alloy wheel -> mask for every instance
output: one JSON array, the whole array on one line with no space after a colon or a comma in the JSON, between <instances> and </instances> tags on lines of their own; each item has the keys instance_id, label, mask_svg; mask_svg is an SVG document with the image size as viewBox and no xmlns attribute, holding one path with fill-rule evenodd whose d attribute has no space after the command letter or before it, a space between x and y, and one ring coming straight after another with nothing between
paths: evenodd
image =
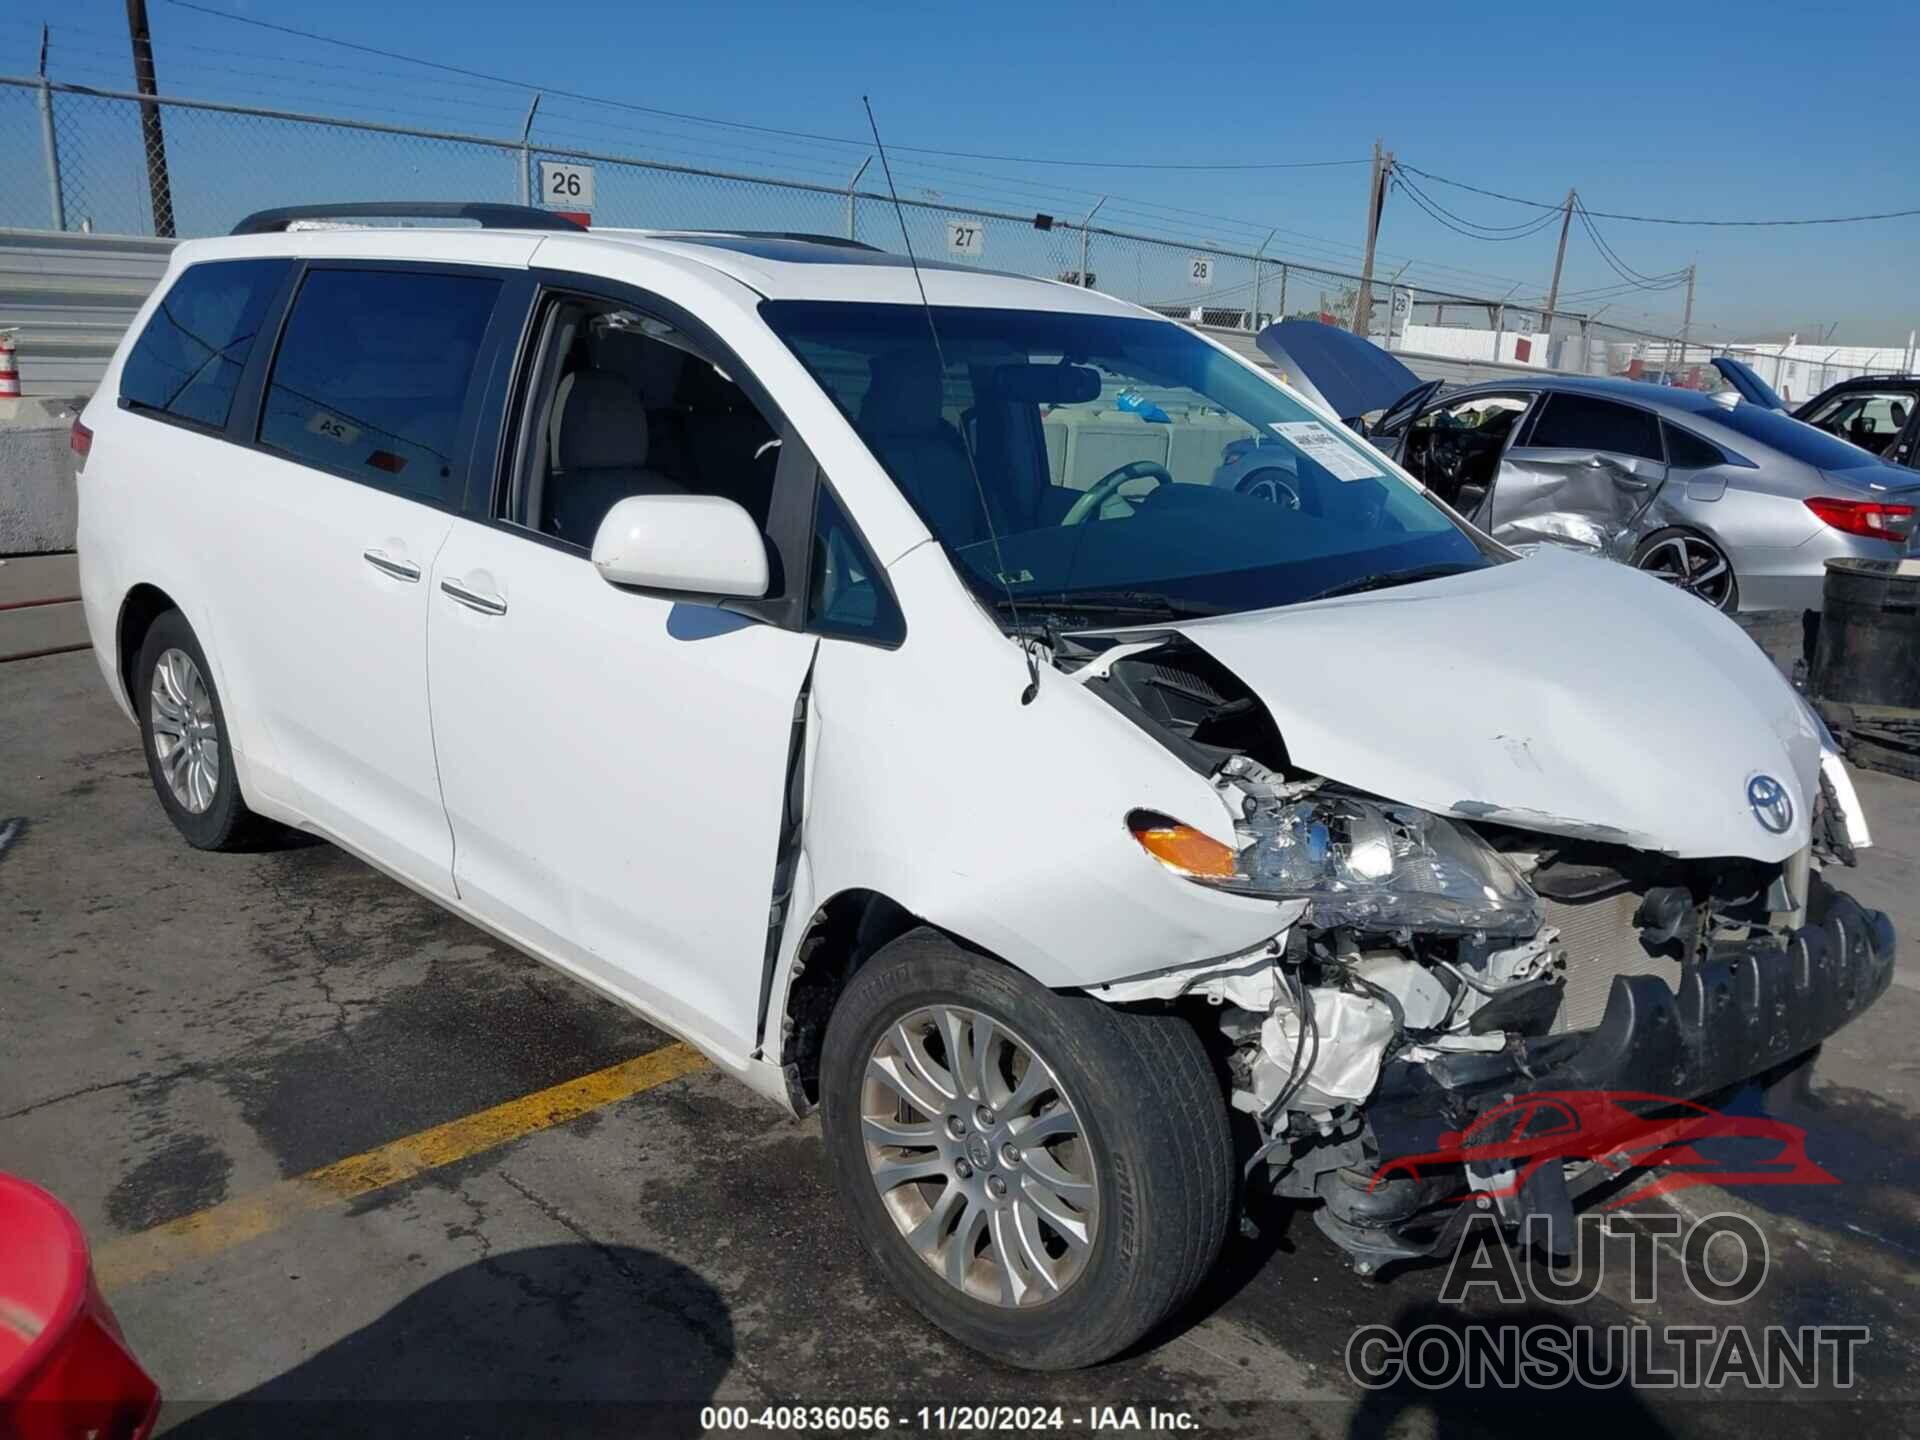
<instances>
[{"instance_id":1,"label":"alloy wheel","mask_svg":"<svg viewBox=\"0 0 1920 1440\"><path fill-rule=\"evenodd\" d=\"M1072 1101L1045 1060L1015 1032L986 1013L944 1003L914 1011L885 1030L869 1056L860 1098L863 1149L884 1206L912 1250L953 1287L976 1299L1012 1309L1043 1304L1064 1293L1084 1273L1100 1223L1097 1180L1090 1146Z\"/></svg>"},{"instance_id":2,"label":"alloy wheel","mask_svg":"<svg viewBox=\"0 0 1920 1440\"><path fill-rule=\"evenodd\" d=\"M220 782L219 732L209 691L193 659L182 649L169 648L160 655L154 669L150 695L149 726L162 777L177 802L190 814L203 814L214 801Z\"/></svg>"},{"instance_id":3,"label":"alloy wheel","mask_svg":"<svg viewBox=\"0 0 1920 1440\"><path fill-rule=\"evenodd\" d=\"M1302 506L1297 491L1283 476L1283 472L1269 467L1255 471L1240 482L1238 489L1239 493L1276 504L1285 509L1298 511Z\"/></svg>"},{"instance_id":4,"label":"alloy wheel","mask_svg":"<svg viewBox=\"0 0 1920 1440\"><path fill-rule=\"evenodd\" d=\"M1725 608L1733 592L1733 574L1729 560L1713 543L1695 535L1673 534L1658 540L1636 558L1636 567L1719 608Z\"/></svg>"}]
</instances>

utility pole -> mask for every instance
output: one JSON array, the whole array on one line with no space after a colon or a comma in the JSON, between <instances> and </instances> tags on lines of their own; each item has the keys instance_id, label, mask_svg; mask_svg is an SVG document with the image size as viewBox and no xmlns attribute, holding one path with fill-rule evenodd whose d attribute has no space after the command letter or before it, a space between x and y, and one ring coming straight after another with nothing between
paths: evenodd
<instances>
[{"instance_id":1,"label":"utility pole","mask_svg":"<svg viewBox=\"0 0 1920 1440\"><path fill-rule=\"evenodd\" d=\"M846 185L846 238L850 240L856 239L857 218L856 205L858 185L873 157L868 155Z\"/></svg>"},{"instance_id":2,"label":"utility pole","mask_svg":"<svg viewBox=\"0 0 1920 1440\"><path fill-rule=\"evenodd\" d=\"M519 161L518 192L519 203L523 206L530 205L534 194L530 142L531 127L534 121L541 96L539 92L534 92L524 123Z\"/></svg>"},{"instance_id":3,"label":"utility pole","mask_svg":"<svg viewBox=\"0 0 1920 1440\"><path fill-rule=\"evenodd\" d=\"M1091 281L1089 277L1090 253L1090 228L1092 221L1106 202L1108 196L1102 195L1081 223L1081 248L1079 278L1078 282L1081 288L1091 288Z\"/></svg>"},{"instance_id":4,"label":"utility pole","mask_svg":"<svg viewBox=\"0 0 1920 1440\"><path fill-rule=\"evenodd\" d=\"M1576 197L1574 189L1570 187L1564 206L1563 221L1559 237L1551 282L1546 302L1546 323L1550 336L1556 311L1571 220Z\"/></svg>"},{"instance_id":5,"label":"utility pole","mask_svg":"<svg viewBox=\"0 0 1920 1440\"><path fill-rule=\"evenodd\" d=\"M1277 232L1277 226L1270 232L1259 248L1254 259L1254 273L1252 299L1248 325L1249 332L1256 332L1261 328L1259 319L1262 283L1262 268L1265 249Z\"/></svg>"},{"instance_id":6,"label":"utility pole","mask_svg":"<svg viewBox=\"0 0 1920 1440\"><path fill-rule=\"evenodd\" d=\"M1352 331L1363 338L1369 335L1372 298L1372 280L1377 236L1380 227L1388 179L1392 169L1392 155L1383 152L1380 142L1376 139L1373 150L1362 274L1355 303Z\"/></svg>"},{"instance_id":7,"label":"utility pole","mask_svg":"<svg viewBox=\"0 0 1920 1440\"><path fill-rule=\"evenodd\" d=\"M175 237L175 225L160 108L151 100L143 100L140 105L154 229L156 237L171 238ZM127 15L137 91L146 96L157 95L149 25L145 0L127 0Z\"/></svg>"},{"instance_id":8,"label":"utility pole","mask_svg":"<svg viewBox=\"0 0 1920 1440\"><path fill-rule=\"evenodd\" d=\"M1687 273L1687 286L1683 317L1679 366L1683 369L1688 365L1688 343L1690 336L1691 317L1694 299L1695 273L1696 266L1690 263Z\"/></svg>"}]
</instances>

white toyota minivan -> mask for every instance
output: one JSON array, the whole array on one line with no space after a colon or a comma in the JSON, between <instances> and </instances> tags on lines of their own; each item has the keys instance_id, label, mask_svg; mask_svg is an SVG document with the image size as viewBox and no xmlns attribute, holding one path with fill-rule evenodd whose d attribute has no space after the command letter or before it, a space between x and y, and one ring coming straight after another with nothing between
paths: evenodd
<instances>
[{"instance_id":1,"label":"white toyota minivan","mask_svg":"<svg viewBox=\"0 0 1920 1440\"><path fill-rule=\"evenodd\" d=\"M1542 1216L1557 1246L1595 1169L1430 1162L1440 1137L1534 1091L1701 1097L1801 1056L1882 993L1893 968L1892 926L1822 879L1868 837L1848 776L1811 711L1731 621L1640 572L1556 551L1518 556L1472 528L1334 418L1205 335L1088 290L803 235L595 232L519 207L377 205L261 213L226 238L182 243L76 426L84 607L106 683L140 728L159 804L195 847L255 845L278 824L316 833L700 1048L725 1070L797 1114L816 1108L847 1217L886 1274L929 1318L979 1350L1024 1367L1085 1365L1127 1347L1170 1314L1208 1273L1248 1186L1304 1201L1361 1273L1436 1250L1478 1199L1514 1230ZM1251 494L1212 484L1226 447L1256 438L1286 482ZM312 226L405 213L479 226Z\"/></svg>"}]
</instances>

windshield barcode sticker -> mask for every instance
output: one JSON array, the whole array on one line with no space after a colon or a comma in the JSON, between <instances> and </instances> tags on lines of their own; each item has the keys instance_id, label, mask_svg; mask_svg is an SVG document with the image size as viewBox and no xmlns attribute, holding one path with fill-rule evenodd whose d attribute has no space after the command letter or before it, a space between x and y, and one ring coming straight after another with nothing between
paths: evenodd
<instances>
[{"instance_id":1,"label":"windshield barcode sticker","mask_svg":"<svg viewBox=\"0 0 1920 1440\"><path fill-rule=\"evenodd\" d=\"M1346 443L1321 421L1272 422L1270 428L1283 439L1343 482L1379 477L1383 473L1360 452Z\"/></svg>"}]
</instances>

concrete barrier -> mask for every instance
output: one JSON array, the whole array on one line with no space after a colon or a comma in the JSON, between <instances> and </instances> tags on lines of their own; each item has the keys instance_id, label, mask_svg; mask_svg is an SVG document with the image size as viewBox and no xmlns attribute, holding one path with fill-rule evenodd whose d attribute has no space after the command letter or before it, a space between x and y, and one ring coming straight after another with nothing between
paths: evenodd
<instances>
[{"instance_id":1,"label":"concrete barrier","mask_svg":"<svg viewBox=\"0 0 1920 1440\"><path fill-rule=\"evenodd\" d=\"M34 398L0 401L0 556L42 554L75 549L77 506L74 460L68 440L80 401Z\"/></svg>"}]
</instances>

